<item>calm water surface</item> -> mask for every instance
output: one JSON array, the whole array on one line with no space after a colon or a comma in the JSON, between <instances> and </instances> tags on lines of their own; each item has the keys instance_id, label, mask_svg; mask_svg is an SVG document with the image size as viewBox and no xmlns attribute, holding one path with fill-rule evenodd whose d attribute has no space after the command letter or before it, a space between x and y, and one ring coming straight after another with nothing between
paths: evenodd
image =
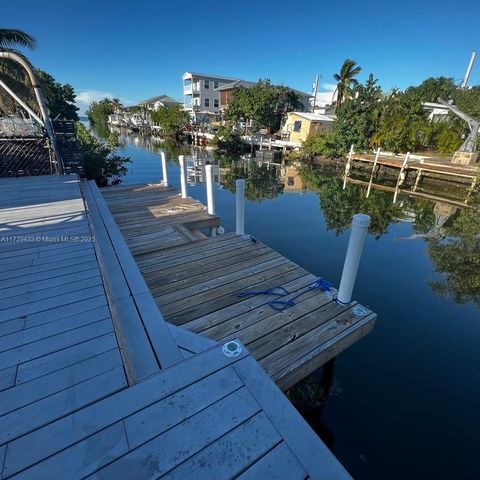
<instances>
[{"instance_id":1,"label":"calm water surface","mask_svg":"<svg viewBox=\"0 0 480 480\"><path fill-rule=\"evenodd\" d=\"M373 332L338 357L331 396L324 409L308 419L345 467L357 479L480 479L477 461L480 454L480 371L479 367L480 325L480 219L477 210L457 208L443 202L432 202L405 197L394 207L391 193L373 190L369 200L365 199L365 187L348 184L344 192L339 178L320 169L304 172L301 178L292 170L279 182L280 174L274 166L254 166L244 171L242 164L229 171L231 161L222 162L215 194L217 210L227 231L234 230L234 194L228 189L238 174L247 176L246 231L315 274L326 278L338 286L349 235L349 221L353 214L361 211L372 216L372 230L367 240L354 294L355 298L378 313L378 321ZM149 138L130 135L122 137L123 147L119 150L133 159L124 183L158 182L161 178L158 146ZM204 184L189 186L191 196L205 203ZM178 167L173 160L169 166L169 179L174 186L179 186ZM169 158L176 158L179 152L168 147Z\"/></svg>"}]
</instances>

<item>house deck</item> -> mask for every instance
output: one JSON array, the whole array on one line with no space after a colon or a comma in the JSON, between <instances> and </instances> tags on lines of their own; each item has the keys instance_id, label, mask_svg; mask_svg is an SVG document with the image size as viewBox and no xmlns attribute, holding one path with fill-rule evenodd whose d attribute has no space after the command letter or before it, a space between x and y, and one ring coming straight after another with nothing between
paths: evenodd
<instances>
[{"instance_id":1,"label":"house deck","mask_svg":"<svg viewBox=\"0 0 480 480\"><path fill-rule=\"evenodd\" d=\"M350 477L247 350L239 341L219 343L166 323L97 188L72 176L49 176L0 180L0 460L0 479L111 478L230 478L341 479ZM197 243L180 233L178 238L184 245ZM239 239L226 237L219 242Z\"/></svg>"}]
</instances>

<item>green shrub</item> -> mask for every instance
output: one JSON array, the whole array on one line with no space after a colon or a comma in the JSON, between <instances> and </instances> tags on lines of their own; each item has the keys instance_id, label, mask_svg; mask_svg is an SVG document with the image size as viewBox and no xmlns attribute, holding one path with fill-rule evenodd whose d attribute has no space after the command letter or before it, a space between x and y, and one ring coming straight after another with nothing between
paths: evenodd
<instances>
[{"instance_id":1,"label":"green shrub","mask_svg":"<svg viewBox=\"0 0 480 480\"><path fill-rule=\"evenodd\" d=\"M120 156L115 153L116 148L118 145L118 136L112 135L109 137L108 142L101 141L94 137L90 130L78 121L76 124L76 133L78 144L84 160L86 179L95 181L99 187L103 187L117 184L121 182L121 177L125 175L127 171L126 163L130 162L130 158Z\"/></svg>"}]
</instances>

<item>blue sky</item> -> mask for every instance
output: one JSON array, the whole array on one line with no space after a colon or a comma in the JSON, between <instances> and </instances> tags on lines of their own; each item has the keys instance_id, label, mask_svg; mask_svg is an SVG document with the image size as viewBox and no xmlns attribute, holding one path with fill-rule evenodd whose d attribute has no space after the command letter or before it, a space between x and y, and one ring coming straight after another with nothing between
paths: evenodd
<instances>
[{"instance_id":1,"label":"blue sky","mask_svg":"<svg viewBox=\"0 0 480 480\"><path fill-rule=\"evenodd\" d=\"M4 0L1 9L0 26L24 29L38 38L38 49L28 54L34 64L54 75L59 81L71 83L78 93L82 109L90 100L114 95L129 104L154 95L167 94L177 99L181 97L181 74L189 70L253 80L264 78L309 92L316 73L322 74L322 90L326 99L331 98L332 77L346 57L355 59L362 68L361 80L372 72L385 90L393 87L404 88L431 76L451 76L460 81L464 75L472 50L480 50L480 1L446 2L441 0L326 2L297 0L291 1L231 1L203 0L114 2L85 0L74 2L54 0L42 3L25 0L18 2ZM480 84L480 59L477 59L469 84Z\"/></svg>"}]
</instances>

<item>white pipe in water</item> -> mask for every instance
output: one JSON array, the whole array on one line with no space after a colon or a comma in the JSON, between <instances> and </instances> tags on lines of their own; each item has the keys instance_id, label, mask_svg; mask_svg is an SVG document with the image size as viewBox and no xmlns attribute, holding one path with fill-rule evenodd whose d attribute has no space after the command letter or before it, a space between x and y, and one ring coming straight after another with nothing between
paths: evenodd
<instances>
[{"instance_id":1,"label":"white pipe in water","mask_svg":"<svg viewBox=\"0 0 480 480\"><path fill-rule=\"evenodd\" d=\"M166 156L165 152L161 151L160 153L161 159L162 169L162 173L163 179L162 184L167 187L168 187L168 180L167 163Z\"/></svg>"},{"instance_id":2,"label":"white pipe in water","mask_svg":"<svg viewBox=\"0 0 480 480\"><path fill-rule=\"evenodd\" d=\"M245 179L237 179L236 182L236 233L242 236L245 232Z\"/></svg>"},{"instance_id":3,"label":"white pipe in water","mask_svg":"<svg viewBox=\"0 0 480 480\"><path fill-rule=\"evenodd\" d=\"M185 159L184 155L179 155L180 172L181 194L182 198L188 198L187 188L186 167Z\"/></svg>"},{"instance_id":4,"label":"white pipe in water","mask_svg":"<svg viewBox=\"0 0 480 480\"><path fill-rule=\"evenodd\" d=\"M206 182L207 200L207 204L208 214L215 215L215 209L214 190L213 165L205 165Z\"/></svg>"},{"instance_id":5,"label":"white pipe in water","mask_svg":"<svg viewBox=\"0 0 480 480\"><path fill-rule=\"evenodd\" d=\"M352 294L364 245L370 223L370 216L363 214L357 214L353 216L351 233L348 246L343 270L338 293L337 299L339 303L347 304L351 302Z\"/></svg>"}]
</instances>

